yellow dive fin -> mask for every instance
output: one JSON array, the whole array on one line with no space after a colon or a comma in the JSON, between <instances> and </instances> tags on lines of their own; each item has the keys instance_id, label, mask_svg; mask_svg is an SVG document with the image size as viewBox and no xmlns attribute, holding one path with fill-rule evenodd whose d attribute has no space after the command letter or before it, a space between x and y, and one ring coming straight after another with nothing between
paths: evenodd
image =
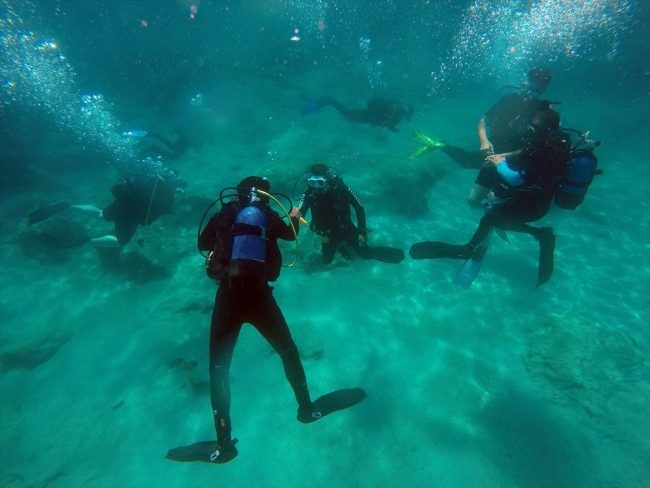
<instances>
[{"instance_id":1,"label":"yellow dive fin","mask_svg":"<svg viewBox=\"0 0 650 488\"><path fill-rule=\"evenodd\" d=\"M425 146L433 148L444 147L445 143L435 141L430 138L419 131L415 130L412 135L419 143Z\"/></svg>"},{"instance_id":2,"label":"yellow dive fin","mask_svg":"<svg viewBox=\"0 0 650 488\"><path fill-rule=\"evenodd\" d=\"M433 147L425 146L421 146L412 150L408 153L408 158L409 160L413 160L424 155L429 153L435 150L437 148Z\"/></svg>"}]
</instances>

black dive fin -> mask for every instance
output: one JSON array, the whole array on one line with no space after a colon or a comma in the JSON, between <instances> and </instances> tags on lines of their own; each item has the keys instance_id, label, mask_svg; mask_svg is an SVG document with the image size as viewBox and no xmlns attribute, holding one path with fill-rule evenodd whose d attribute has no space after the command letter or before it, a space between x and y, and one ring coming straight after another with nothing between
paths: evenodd
<instances>
[{"instance_id":1,"label":"black dive fin","mask_svg":"<svg viewBox=\"0 0 650 488\"><path fill-rule=\"evenodd\" d=\"M463 259L468 259L466 246L460 245L454 245L446 243L433 241L424 241L413 245L408 252L413 259L435 259L440 258Z\"/></svg>"},{"instance_id":2,"label":"black dive fin","mask_svg":"<svg viewBox=\"0 0 650 488\"><path fill-rule=\"evenodd\" d=\"M480 270L483 260L488 248L487 246L483 247L478 247L475 251L471 258L464 263L459 270L454 280L454 283L459 285L466 290L468 290L478 274Z\"/></svg>"},{"instance_id":3,"label":"black dive fin","mask_svg":"<svg viewBox=\"0 0 650 488\"><path fill-rule=\"evenodd\" d=\"M65 210L70 207L70 203L59 203L51 206L38 209L28 215L27 220L27 226L30 226L34 224L42 221L60 212Z\"/></svg>"},{"instance_id":4,"label":"black dive fin","mask_svg":"<svg viewBox=\"0 0 650 488\"><path fill-rule=\"evenodd\" d=\"M504 229L496 228L495 227L496 234L503 240L509 243L510 243L508 236L505 230Z\"/></svg>"},{"instance_id":5,"label":"black dive fin","mask_svg":"<svg viewBox=\"0 0 650 488\"><path fill-rule=\"evenodd\" d=\"M359 388L337 390L320 397L312 403L312 412L310 416L303 416L299 414L297 418L301 423L312 423L334 412L352 407L366 398L365 390Z\"/></svg>"},{"instance_id":6,"label":"black dive fin","mask_svg":"<svg viewBox=\"0 0 650 488\"><path fill-rule=\"evenodd\" d=\"M169 450L165 458L177 462L204 462L214 464L224 464L235 458L239 454L235 446L238 441L238 439L233 439L227 447L219 449L217 441L207 441L199 442L186 446L177 447Z\"/></svg>"},{"instance_id":7,"label":"black dive fin","mask_svg":"<svg viewBox=\"0 0 650 488\"><path fill-rule=\"evenodd\" d=\"M397 264L401 262L405 259L405 254L403 250L398 248L389 247L381 246L368 246L371 258L381 262L393 264Z\"/></svg>"},{"instance_id":8,"label":"black dive fin","mask_svg":"<svg viewBox=\"0 0 650 488\"><path fill-rule=\"evenodd\" d=\"M556 241L556 237L553 233L553 229L550 227L542 227L539 242L540 251L539 260L538 279L536 288L548 282L553 274L554 268L554 254Z\"/></svg>"}]
</instances>

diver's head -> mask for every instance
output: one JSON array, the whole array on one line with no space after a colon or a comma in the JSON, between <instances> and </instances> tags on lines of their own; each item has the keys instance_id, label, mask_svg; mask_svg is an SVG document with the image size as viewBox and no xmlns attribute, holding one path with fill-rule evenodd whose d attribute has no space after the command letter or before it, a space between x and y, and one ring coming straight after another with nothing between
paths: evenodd
<instances>
[{"instance_id":1,"label":"diver's head","mask_svg":"<svg viewBox=\"0 0 650 488\"><path fill-rule=\"evenodd\" d=\"M557 132L560 127L560 114L556 111L550 108L549 108L538 111L534 114L528 126L528 129L534 139L543 139Z\"/></svg>"},{"instance_id":2,"label":"diver's head","mask_svg":"<svg viewBox=\"0 0 650 488\"><path fill-rule=\"evenodd\" d=\"M251 195L253 188L261 190L269 194L271 187L270 182L265 178L257 176L248 176L238 183L237 188L238 195L242 198L251 199L251 198L256 199L264 203L268 203L269 199L262 195Z\"/></svg>"},{"instance_id":3,"label":"diver's head","mask_svg":"<svg viewBox=\"0 0 650 488\"><path fill-rule=\"evenodd\" d=\"M552 72L547 68L541 68L537 67L530 70L527 75L527 79L525 85L526 91L532 96L537 97L544 93L547 87L550 83L552 79Z\"/></svg>"},{"instance_id":4,"label":"diver's head","mask_svg":"<svg viewBox=\"0 0 650 488\"><path fill-rule=\"evenodd\" d=\"M321 163L313 164L310 170L310 177L307 182L309 188L310 188L316 193L325 193L329 188L329 182L331 175L329 169L327 165Z\"/></svg>"}]
</instances>

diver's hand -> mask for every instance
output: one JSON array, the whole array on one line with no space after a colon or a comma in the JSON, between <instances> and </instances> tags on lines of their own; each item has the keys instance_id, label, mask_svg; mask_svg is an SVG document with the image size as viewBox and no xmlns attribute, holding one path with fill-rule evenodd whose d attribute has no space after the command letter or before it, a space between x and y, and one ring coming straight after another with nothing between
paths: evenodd
<instances>
[{"instance_id":1,"label":"diver's hand","mask_svg":"<svg viewBox=\"0 0 650 488\"><path fill-rule=\"evenodd\" d=\"M360 246L363 247L367 245L366 235L360 233L358 237L358 241Z\"/></svg>"},{"instance_id":2,"label":"diver's hand","mask_svg":"<svg viewBox=\"0 0 650 488\"><path fill-rule=\"evenodd\" d=\"M494 149L493 144L488 140L484 140L486 141L482 141L481 144L480 150L487 150L488 153L492 155L493 153L494 155Z\"/></svg>"},{"instance_id":3,"label":"diver's hand","mask_svg":"<svg viewBox=\"0 0 650 488\"><path fill-rule=\"evenodd\" d=\"M497 155L492 155L488 156L485 160L487 162L483 165L485 166L489 166L490 164L497 165L497 164L506 160L505 156L503 154L499 154Z\"/></svg>"},{"instance_id":4,"label":"diver's hand","mask_svg":"<svg viewBox=\"0 0 650 488\"><path fill-rule=\"evenodd\" d=\"M293 207L289 215L291 216L289 217L300 218L301 216L299 209L297 207Z\"/></svg>"}]
</instances>

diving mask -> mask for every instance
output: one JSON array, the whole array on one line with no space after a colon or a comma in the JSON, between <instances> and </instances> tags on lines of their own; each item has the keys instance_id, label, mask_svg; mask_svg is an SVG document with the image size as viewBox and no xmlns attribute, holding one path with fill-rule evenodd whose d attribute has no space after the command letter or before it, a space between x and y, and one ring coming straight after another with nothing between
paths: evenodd
<instances>
[{"instance_id":1,"label":"diving mask","mask_svg":"<svg viewBox=\"0 0 650 488\"><path fill-rule=\"evenodd\" d=\"M327 178L323 176L311 176L307 182L308 186L317 192L321 193L326 191L328 189L328 185Z\"/></svg>"}]
</instances>

